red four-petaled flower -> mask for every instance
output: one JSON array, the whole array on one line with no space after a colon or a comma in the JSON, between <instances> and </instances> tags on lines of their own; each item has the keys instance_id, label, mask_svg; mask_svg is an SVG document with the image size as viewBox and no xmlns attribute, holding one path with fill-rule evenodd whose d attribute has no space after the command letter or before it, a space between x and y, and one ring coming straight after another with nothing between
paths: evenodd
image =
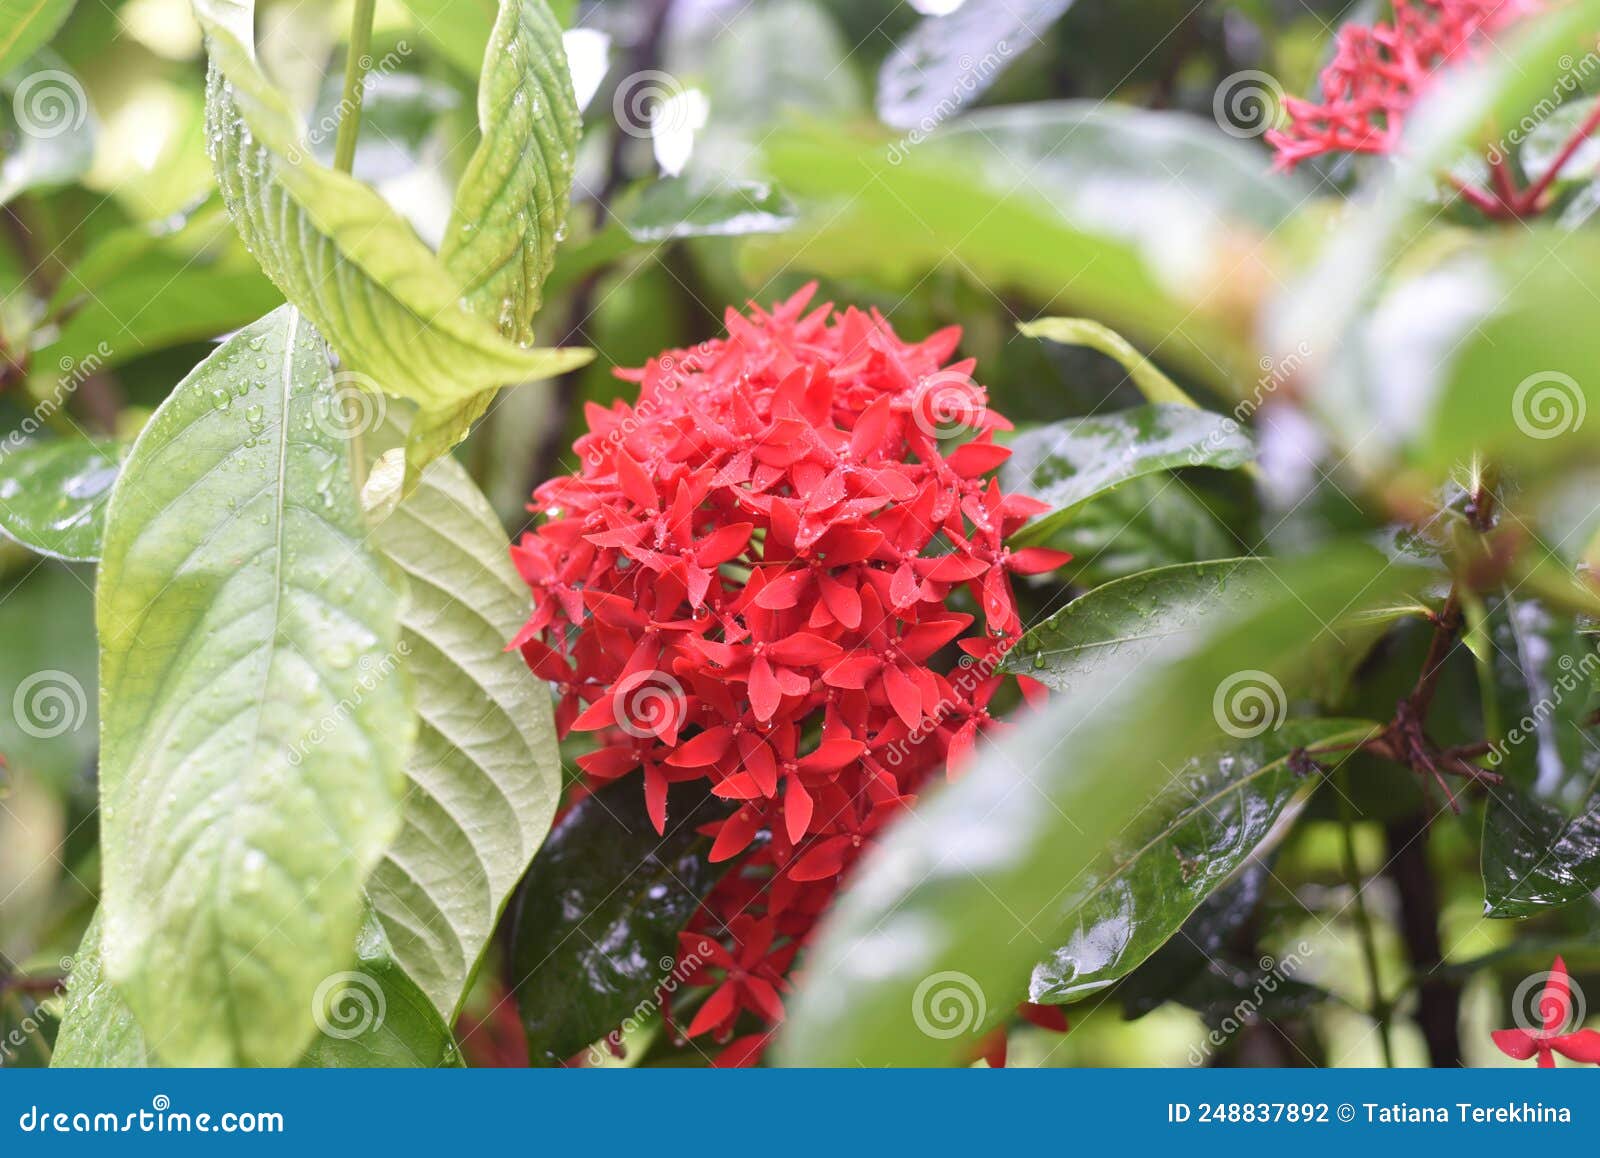
<instances>
[{"instance_id":1,"label":"red four-petaled flower","mask_svg":"<svg viewBox=\"0 0 1600 1158\"><path fill-rule=\"evenodd\" d=\"M728 337L664 355L621 377L641 384L637 403L587 408L589 431L574 445L583 469L540 486L532 508L545 519L512 550L533 595L533 612L517 641L532 669L559 689L559 731L595 731L602 744L579 760L591 785L639 773L650 820L664 832L672 783L705 780L710 796L692 822L712 840L709 859L734 864L686 929L685 944L713 943L673 1001L682 1010L703 996L681 1033L730 1041L739 1023L772 1026L782 1019L787 970L856 859L938 770L956 772L993 721L988 707L1002 684L997 662L1022 631L1009 576L1049 571L1068 557L1048 549L1008 550L1004 540L1044 505L1004 491L988 474L1010 454L992 436L1010 424L986 405L970 361L946 365L960 337L954 328L908 344L876 313L808 307L811 287L771 310L727 314ZM743 1064L758 1058L765 1032L733 1040L723 1060Z\"/></svg>"},{"instance_id":2,"label":"red four-petaled flower","mask_svg":"<svg viewBox=\"0 0 1600 1158\"><path fill-rule=\"evenodd\" d=\"M1554 1068L1556 1054L1578 1062L1600 1064L1600 1032L1590 1029L1573 1029L1574 1007L1570 982L1564 961L1558 955L1540 996L1537 1009L1542 1024L1538 1030L1516 1028L1493 1031L1491 1035L1498 1048L1513 1059L1526 1060L1537 1056L1539 1068Z\"/></svg>"}]
</instances>

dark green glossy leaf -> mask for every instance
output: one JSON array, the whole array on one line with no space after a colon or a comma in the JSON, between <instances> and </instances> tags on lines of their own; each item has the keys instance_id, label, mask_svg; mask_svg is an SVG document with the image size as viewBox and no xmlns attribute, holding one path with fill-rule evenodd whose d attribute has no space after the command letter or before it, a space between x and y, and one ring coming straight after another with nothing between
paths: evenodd
<instances>
[{"instance_id":1,"label":"dark green glossy leaf","mask_svg":"<svg viewBox=\"0 0 1600 1158\"><path fill-rule=\"evenodd\" d=\"M1294 754L1309 747L1351 745L1376 732L1379 725L1353 720L1291 720L1174 767L1166 783L1110 847L1111 866L1084 874L1072 883L1064 903L1066 940L1032 971L1029 1001L1068 1004L1106 987L1136 967L1173 935L1210 893L1263 848L1280 821L1307 798L1316 781L1292 765Z\"/></svg>"},{"instance_id":2,"label":"dark green glossy leaf","mask_svg":"<svg viewBox=\"0 0 1600 1158\"><path fill-rule=\"evenodd\" d=\"M1237 558L1207 562L1179 564L1131 576L1095 588L1031 629L1002 662L1005 669L1034 677L1060 693L1089 689L1101 678L1108 662L1135 663L1160 651L1176 637L1202 632L1214 621L1222 621L1239 608L1272 593L1272 565L1263 559Z\"/></svg>"},{"instance_id":3,"label":"dark green glossy leaf","mask_svg":"<svg viewBox=\"0 0 1600 1158\"><path fill-rule=\"evenodd\" d=\"M1083 873L1102 871L1106 852L1184 760L1218 745L1222 730L1214 705L1218 692L1242 675L1266 673L1288 689L1310 674L1312 653L1332 645L1340 620L1369 601L1390 600L1420 577L1366 550L1342 548L1275 566L1259 597L1207 623L1203 630L1171 636L1159 649L1107 662L1091 694L1058 696L980 759L960 780L919 800L917 822L896 826L860 870L809 950L807 974L779 1041L780 1060L788 1064L866 1066L957 1062L971 1056L986 1031L1024 997L1031 968L1061 943L1063 894ZM972 1014L951 1025L936 1016L963 995Z\"/></svg>"},{"instance_id":4,"label":"dark green glossy leaf","mask_svg":"<svg viewBox=\"0 0 1600 1158\"><path fill-rule=\"evenodd\" d=\"M1486 914L1498 917L1524 916L1581 898L1600 886L1600 748L1582 727L1593 698L1592 678L1599 664L1592 643L1579 633L1576 620L1527 597L1509 594L1491 605L1488 618L1493 709L1488 730L1495 744L1485 763L1505 776L1505 784L1489 788L1490 800L1485 812L1482 851Z\"/></svg>"},{"instance_id":5,"label":"dark green glossy leaf","mask_svg":"<svg viewBox=\"0 0 1600 1158\"><path fill-rule=\"evenodd\" d=\"M728 866L707 863L710 841L693 830L713 818L709 796L687 785L673 788L665 837L657 835L646 814L642 787L637 778L627 778L583 800L559 821L537 855L521 888L513 931L517 997L528 1036L531 1061L540 1065L560 1064L610 1032L676 975L679 933Z\"/></svg>"},{"instance_id":6,"label":"dark green glossy leaf","mask_svg":"<svg viewBox=\"0 0 1600 1158\"><path fill-rule=\"evenodd\" d=\"M1002 466L1001 477L1005 490L1026 494L1052 505L1052 512L1033 521L1015 536L1016 542L1037 542L1071 520L1076 507L1134 478L1190 465L1233 470L1253 460L1254 448L1249 435L1230 417L1170 402L1105 415L1071 419L1022 432L1010 443L1014 455Z\"/></svg>"},{"instance_id":7,"label":"dark green glossy leaf","mask_svg":"<svg viewBox=\"0 0 1600 1158\"><path fill-rule=\"evenodd\" d=\"M1223 559L1236 553L1239 546L1181 479L1166 473L1138 477L1082 504L1048 541L1051 547L1072 552L1073 558L1062 572L1078 585L1092 587L1144 571L1185 562Z\"/></svg>"},{"instance_id":8,"label":"dark green glossy leaf","mask_svg":"<svg viewBox=\"0 0 1600 1158\"><path fill-rule=\"evenodd\" d=\"M903 129L921 127L924 132L960 111L963 106L979 98L1004 70L1046 34L1047 29L1071 7L1073 0L968 0L953 12L927 16L899 43L885 61L878 77L877 110L884 123Z\"/></svg>"},{"instance_id":9,"label":"dark green glossy leaf","mask_svg":"<svg viewBox=\"0 0 1600 1158\"><path fill-rule=\"evenodd\" d=\"M113 490L97 591L97 624L101 647L101 773L105 966L164 1059L176 1064L291 1064L312 1037L311 998L320 983L346 965L363 918L362 889L398 831L413 724L400 641L404 583L374 547L352 486L351 444L329 408L338 405L326 346L295 309L286 306L231 337L176 388L142 432Z\"/></svg>"},{"instance_id":10,"label":"dark green glossy leaf","mask_svg":"<svg viewBox=\"0 0 1600 1158\"><path fill-rule=\"evenodd\" d=\"M93 561L99 556L106 504L126 450L117 444L76 439L27 444L9 451L0 450L0 533L44 556L70 561Z\"/></svg>"},{"instance_id":11,"label":"dark green glossy leaf","mask_svg":"<svg viewBox=\"0 0 1600 1158\"><path fill-rule=\"evenodd\" d=\"M780 232L794 223L794 208L782 192L770 184L748 181L701 183L689 178L660 179L644 187L619 216L625 229L636 242L652 243L691 237L730 236Z\"/></svg>"}]
</instances>

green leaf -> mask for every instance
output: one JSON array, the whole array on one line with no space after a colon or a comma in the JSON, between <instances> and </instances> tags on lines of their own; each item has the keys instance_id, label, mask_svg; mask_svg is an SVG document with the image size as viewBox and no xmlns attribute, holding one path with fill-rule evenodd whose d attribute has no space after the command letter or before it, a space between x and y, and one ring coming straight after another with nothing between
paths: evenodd
<instances>
[{"instance_id":1,"label":"green leaf","mask_svg":"<svg viewBox=\"0 0 1600 1158\"><path fill-rule=\"evenodd\" d=\"M453 1022L470 979L509 897L551 824L562 784L549 687L530 672L519 654L504 649L526 620L528 592L506 554L506 535L488 502L458 463L444 458L425 471L416 490L380 525L375 542L409 580L411 599L403 617L406 664L420 726L406 769L411 787L404 804L404 825L367 886L392 945L392 956L431 1000L440 1015Z\"/></svg>"},{"instance_id":2,"label":"green leaf","mask_svg":"<svg viewBox=\"0 0 1600 1158\"><path fill-rule=\"evenodd\" d=\"M630 238L641 243L653 243L693 237L736 236L781 232L795 222L794 207L779 189L765 182L721 180L713 184L684 177L650 182L618 215Z\"/></svg>"},{"instance_id":3,"label":"green leaf","mask_svg":"<svg viewBox=\"0 0 1600 1158\"><path fill-rule=\"evenodd\" d=\"M1073 557L1061 572L1080 586L1092 587L1141 572L1185 562L1221 559L1237 554L1238 545L1187 485L1168 473L1138 477L1079 506L1069 520L1046 540L1054 548L1071 552Z\"/></svg>"},{"instance_id":4,"label":"green leaf","mask_svg":"<svg viewBox=\"0 0 1600 1158\"><path fill-rule=\"evenodd\" d=\"M93 159L95 124L83 86L52 54L46 52L0 73L0 207L23 193L72 183L87 171ZM8 29L0 13L0 52Z\"/></svg>"},{"instance_id":5,"label":"green leaf","mask_svg":"<svg viewBox=\"0 0 1600 1158\"><path fill-rule=\"evenodd\" d=\"M1523 917L1585 897L1600 886L1600 748L1584 731L1598 656L1571 615L1555 612L1534 600L1508 594L1489 608L1488 625L1493 651L1490 664L1493 719L1499 721L1486 764L1506 777L1503 784L1491 787L1484 818L1482 850L1486 916Z\"/></svg>"},{"instance_id":6,"label":"green leaf","mask_svg":"<svg viewBox=\"0 0 1600 1158\"><path fill-rule=\"evenodd\" d=\"M434 1067L460 1064L452 1036L436 1010L395 961L380 924L369 914L358 939L350 967L328 976L313 994L310 1015L317 1032L298 1065L319 1068L372 1067ZM78 952L68 986L65 1013L52 1065L62 1068L144 1068L163 1064L120 992L104 977L100 944L102 916L97 912Z\"/></svg>"},{"instance_id":7,"label":"green leaf","mask_svg":"<svg viewBox=\"0 0 1600 1158\"><path fill-rule=\"evenodd\" d=\"M1105 415L1068 419L1021 433L1010 444L1014 454L1002 467L1001 480L1006 491L1024 493L1049 504L1054 510L1030 523L1015 536L1016 542L1037 542L1070 521L1076 507L1138 477L1186 466L1204 466L1220 469L1236 469L1254 460L1254 445L1246 432L1230 417L1171 403L1145 406Z\"/></svg>"},{"instance_id":8,"label":"green leaf","mask_svg":"<svg viewBox=\"0 0 1600 1158\"><path fill-rule=\"evenodd\" d=\"M533 317L540 304L541 287L553 265L556 245L564 233L580 125L560 27L544 0L503 0L485 60L478 95L479 142L462 175L440 257L476 313L495 320L502 334L524 347L533 343Z\"/></svg>"},{"instance_id":9,"label":"green leaf","mask_svg":"<svg viewBox=\"0 0 1600 1158\"><path fill-rule=\"evenodd\" d=\"M76 0L0 0L0 73L8 72L49 41L71 13Z\"/></svg>"},{"instance_id":10,"label":"green leaf","mask_svg":"<svg viewBox=\"0 0 1600 1158\"><path fill-rule=\"evenodd\" d=\"M427 415L456 412L503 384L553 376L588 362L591 351L526 349L501 334L495 317L480 315L462 303L468 287L368 185L315 162L285 97L272 86L255 59L252 35L253 0L194 0L194 8L205 32L211 64L207 113L214 166L223 195L240 233L269 277L322 331L348 371L371 381L363 385L414 400Z\"/></svg>"},{"instance_id":11,"label":"green leaf","mask_svg":"<svg viewBox=\"0 0 1600 1158\"><path fill-rule=\"evenodd\" d=\"M1066 303L1118 327L1200 379L1230 390L1259 376L1254 341L1243 334L1215 288L1245 265L1273 264L1271 234L1295 212L1305 193L1298 183L1269 175L1263 154L1217 133L1212 123L1187 116L1088 102L1056 102L985 110L960 118L920 143L816 125L774 133L766 148L771 175L813 211L813 225L759 247L769 266L792 263L838 276L865 274L905 287L953 260L988 288L1016 287L1051 305Z\"/></svg>"},{"instance_id":12,"label":"green leaf","mask_svg":"<svg viewBox=\"0 0 1600 1158\"><path fill-rule=\"evenodd\" d=\"M1213 705L1219 690L1242 675L1268 674L1286 687L1295 685L1342 615L1393 596L1420 578L1416 572L1391 566L1368 550L1342 548L1272 567L1263 595L1196 632L1179 634L1157 650L1107 664L1093 694L1059 696L983 757L957 783L922 798L916 823L897 826L862 868L809 951L806 983L790 1006L779 1055L786 1064L867 1066L956 1062L973 1053L985 1030L1024 997L1030 968L1062 942L1064 893L1082 873L1096 871L1108 849L1183 761L1218 744L1220 724ZM972 1015L941 1019L963 995Z\"/></svg>"},{"instance_id":13,"label":"green leaf","mask_svg":"<svg viewBox=\"0 0 1600 1158\"><path fill-rule=\"evenodd\" d=\"M1073 0L969 0L952 12L924 17L885 59L878 77L877 111L886 124L904 129L943 121L980 96L1029 47L1042 40L1050 26L1072 6ZM985 54L974 60L975 51Z\"/></svg>"},{"instance_id":14,"label":"green leaf","mask_svg":"<svg viewBox=\"0 0 1600 1158\"><path fill-rule=\"evenodd\" d=\"M126 449L116 444L77 439L26 444L7 453L0 447L0 533L41 555L69 561L93 561L99 554L107 499Z\"/></svg>"},{"instance_id":15,"label":"green leaf","mask_svg":"<svg viewBox=\"0 0 1600 1158\"><path fill-rule=\"evenodd\" d=\"M1079 1000L1122 978L1164 944L1206 898L1267 843L1282 818L1293 813L1306 800L1316 781L1292 765L1294 753L1320 745L1352 745L1377 732L1379 725L1353 720L1289 720L1258 735L1173 766L1167 781L1129 827L1117 835L1110 849L1111 865L1078 876L1065 903L1065 941L1032 971L1028 1000L1062 1005Z\"/></svg>"},{"instance_id":16,"label":"green leaf","mask_svg":"<svg viewBox=\"0 0 1600 1158\"><path fill-rule=\"evenodd\" d=\"M1271 564L1262 558L1235 558L1216 561L1179 564L1130 576L1093 589L1029 630L1002 662L1002 669L1031 676L1059 693L1091 692L1110 662L1130 666L1156 655L1175 638L1204 631L1211 622L1223 620L1243 606L1269 595L1274 584Z\"/></svg>"},{"instance_id":17,"label":"green leaf","mask_svg":"<svg viewBox=\"0 0 1600 1158\"><path fill-rule=\"evenodd\" d=\"M485 63L486 50L495 26L500 5L494 0L403 0L404 5L411 13L420 31L440 48L446 58L469 77L477 77Z\"/></svg>"},{"instance_id":18,"label":"green leaf","mask_svg":"<svg viewBox=\"0 0 1600 1158\"><path fill-rule=\"evenodd\" d=\"M74 959L67 987L64 1013L51 1064L56 1068L144 1068L157 1064L141 1027L122 996L105 975L102 950L104 911L96 911Z\"/></svg>"},{"instance_id":19,"label":"green leaf","mask_svg":"<svg viewBox=\"0 0 1600 1158\"><path fill-rule=\"evenodd\" d=\"M631 777L588 796L563 817L537 855L520 892L513 933L517 995L534 1064L559 1065L618 1026L664 985L681 980L678 935L727 866L708 863L709 841L694 829L713 818L708 796L689 785L673 788L666 835L658 837L646 813L642 785Z\"/></svg>"},{"instance_id":20,"label":"green leaf","mask_svg":"<svg viewBox=\"0 0 1600 1158\"><path fill-rule=\"evenodd\" d=\"M98 592L97 621L101 641L102 801L106 973L120 987L163 1058L175 1064L286 1064L296 1059L312 1035L311 998L321 981L345 965L363 915L362 888L399 828L404 763L413 729L399 647L403 582L366 542L367 528L351 485L351 450L329 408L336 405L326 347L295 309L284 307L230 338L175 389L139 438L112 493Z\"/></svg>"},{"instance_id":21,"label":"green leaf","mask_svg":"<svg viewBox=\"0 0 1600 1158\"><path fill-rule=\"evenodd\" d=\"M427 995L418 987L398 961L379 920L370 915L357 941L354 966L325 980L314 995L313 1019L318 1031L298 1064L315 1068L436 1067L461 1065L449 1027Z\"/></svg>"},{"instance_id":22,"label":"green leaf","mask_svg":"<svg viewBox=\"0 0 1600 1158\"><path fill-rule=\"evenodd\" d=\"M1087 347L1113 358L1126 368L1134 384L1150 403L1168 403L1195 406L1194 400L1155 365L1117 332L1090 319L1080 318L1050 317L1018 324L1018 331L1025 336L1045 339L1062 344Z\"/></svg>"}]
</instances>

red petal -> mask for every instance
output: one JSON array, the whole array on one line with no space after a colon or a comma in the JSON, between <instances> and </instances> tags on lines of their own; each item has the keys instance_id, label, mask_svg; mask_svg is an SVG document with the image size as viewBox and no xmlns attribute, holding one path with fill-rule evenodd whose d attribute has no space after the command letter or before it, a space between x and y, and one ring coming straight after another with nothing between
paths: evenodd
<instances>
[{"instance_id":1,"label":"red petal","mask_svg":"<svg viewBox=\"0 0 1600 1158\"><path fill-rule=\"evenodd\" d=\"M736 558L746 549L753 531L753 523L737 523L719 529L696 545L696 562L704 567L712 567Z\"/></svg>"},{"instance_id":2,"label":"red petal","mask_svg":"<svg viewBox=\"0 0 1600 1158\"><path fill-rule=\"evenodd\" d=\"M843 654L843 650L839 645L812 633L801 632L789 636L770 645L767 652L775 662L788 666L811 665L824 663Z\"/></svg>"},{"instance_id":3,"label":"red petal","mask_svg":"<svg viewBox=\"0 0 1600 1158\"><path fill-rule=\"evenodd\" d=\"M822 741L817 748L800 761L800 767L809 772L821 772L834 771L845 767L859 758L866 750L866 745L857 739L831 738Z\"/></svg>"},{"instance_id":4,"label":"red petal","mask_svg":"<svg viewBox=\"0 0 1600 1158\"><path fill-rule=\"evenodd\" d=\"M750 1002L762 1016L775 1023L784 1020L784 1008L782 1002L773 986L764 979L754 976L746 976L742 983L743 992L750 998Z\"/></svg>"},{"instance_id":5,"label":"red petal","mask_svg":"<svg viewBox=\"0 0 1600 1158\"><path fill-rule=\"evenodd\" d=\"M618 483L624 494L633 502L646 510L654 510L658 500L655 488L647 472L627 452L620 452L616 457Z\"/></svg>"},{"instance_id":6,"label":"red petal","mask_svg":"<svg viewBox=\"0 0 1600 1158\"><path fill-rule=\"evenodd\" d=\"M860 597L854 587L826 575L819 575L819 588L823 604L834 619L847 628L855 629L860 627L862 615L862 607Z\"/></svg>"},{"instance_id":7,"label":"red petal","mask_svg":"<svg viewBox=\"0 0 1600 1158\"><path fill-rule=\"evenodd\" d=\"M865 688L868 679L882 668L883 664L880 658L872 655L846 656L823 671L823 682L833 687L857 690Z\"/></svg>"},{"instance_id":8,"label":"red petal","mask_svg":"<svg viewBox=\"0 0 1600 1158\"><path fill-rule=\"evenodd\" d=\"M748 692L752 709L758 720L768 722L773 718L781 702L782 694L772 668L765 657L759 656L753 660L747 682Z\"/></svg>"},{"instance_id":9,"label":"red petal","mask_svg":"<svg viewBox=\"0 0 1600 1158\"><path fill-rule=\"evenodd\" d=\"M891 400L886 396L881 396L864 410L858 418L852 432L850 452L858 462L864 461L881 446L887 433L891 414Z\"/></svg>"},{"instance_id":10,"label":"red petal","mask_svg":"<svg viewBox=\"0 0 1600 1158\"><path fill-rule=\"evenodd\" d=\"M804 882L826 879L837 875L843 866L846 855L853 842L846 836L837 836L820 842L797 861L788 872L793 880Z\"/></svg>"},{"instance_id":11,"label":"red petal","mask_svg":"<svg viewBox=\"0 0 1600 1158\"><path fill-rule=\"evenodd\" d=\"M664 835L667 811L668 782L658 767L646 766L644 774L644 788L647 812L658 835Z\"/></svg>"},{"instance_id":12,"label":"red petal","mask_svg":"<svg viewBox=\"0 0 1600 1158\"><path fill-rule=\"evenodd\" d=\"M1052 571L1070 562L1073 557L1070 552L1034 547L1013 551L1010 556L1009 565L1011 570L1020 574L1036 574Z\"/></svg>"},{"instance_id":13,"label":"red petal","mask_svg":"<svg viewBox=\"0 0 1600 1158\"><path fill-rule=\"evenodd\" d=\"M1537 1049L1537 1040L1533 1034L1521 1029L1492 1030L1491 1035L1493 1042L1502 1052L1517 1060L1526 1060L1534 1056Z\"/></svg>"},{"instance_id":14,"label":"red petal","mask_svg":"<svg viewBox=\"0 0 1600 1158\"><path fill-rule=\"evenodd\" d=\"M694 768L712 766L726 754L733 737L732 729L724 725L704 731L682 743L666 761L670 766Z\"/></svg>"},{"instance_id":15,"label":"red petal","mask_svg":"<svg viewBox=\"0 0 1600 1158\"><path fill-rule=\"evenodd\" d=\"M760 830L760 819L753 808L741 807L734 814L723 821L708 857L710 862L717 863L731 858L744 851Z\"/></svg>"},{"instance_id":16,"label":"red petal","mask_svg":"<svg viewBox=\"0 0 1600 1158\"><path fill-rule=\"evenodd\" d=\"M1574 1061L1585 1063L1600 1064L1600 1031L1584 1029L1552 1039L1549 1044L1553 1050Z\"/></svg>"},{"instance_id":17,"label":"red petal","mask_svg":"<svg viewBox=\"0 0 1600 1158\"><path fill-rule=\"evenodd\" d=\"M1041 1028L1063 1033L1070 1029L1066 1011L1060 1006L1024 1002L1019 1008L1019 1012L1023 1018L1032 1024Z\"/></svg>"},{"instance_id":18,"label":"red petal","mask_svg":"<svg viewBox=\"0 0 1600 1158\"><path fill-rule=\"evenodd\" d=\"M696 1013L687 1030L687 1036L694 1037L712 1030L721 1023L735 1013L738 1007L736 989L733 983L726 982L712 992Z\"/></svg>"},{"instance_id":19,"label":"red petal","mask_svg":"<svg viewBox=\"0 0 1600 1158\"><path fill-rule=\"evenodd\" d=\"M996 468L1010 457L1013 452L1007 447L981 442L969 442L956 449L947 459L947 463L956 474L964 478L977 478Z\"/></svg>"},{"instance_id":20,"label":"red petal","mask_svg":"<svg viewBox=\"0 0 1600 1158\"><path fill-rule=\"evenodd\" d=\"M769 610L784 610L795 606L810 578L810 571L802 570L780 575L772 580L756 595L754 602L756 606Z\"/></svg>"},{"instance_id":21,"label":"red petal","mask_svg":"<svg viewBox=\"0 0 1600 1158\"><path fill-rule=\"evenodd\" d=\"M770 1039L769 1034L753 1034L736 1038L725 1047L712 1062L713 1068L746 1068L756 1064Z\"/></svg>"},{"instance_id":22,"label":"red petal","mask_svg":"<svg viewBox=\"0 0 1600 1158\"><path fill-rule=\"evenodd\" d=\"M896 713L909 729L917 729L923 717L923 698L915 682L899 668L889 664L883 671L884 689Z\"/></svg>"},{"instance_id":23,"label":"red petal","mask_svg":"<svg viewBox=\"0 0 1600 1158\"><path fill-rule=\"evenodd\" d=\"M784 803L784 816L787 834L792 844L797 844L802 840L809 828L813 814L813 801L810 795L795 776L789 776Z\"/></svg>"}]
</instances>

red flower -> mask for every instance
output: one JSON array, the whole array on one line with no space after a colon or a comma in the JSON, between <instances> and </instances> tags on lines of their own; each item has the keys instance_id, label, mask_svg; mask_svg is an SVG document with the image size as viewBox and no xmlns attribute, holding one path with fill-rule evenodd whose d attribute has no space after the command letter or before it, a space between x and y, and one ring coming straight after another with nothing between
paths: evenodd
<instances>
[{"instance_id":1,"label":"red flower","mask_svg":"<svg viewBox=\"0 0 1600 1158\"><path fill-rule=\"evenodd\" d=\"M1600 1032L1584 1028L1568 1033L1574 1018L1574 1007L1568 974L1563 960L1558 955L1539 999L1538 1010L1543 1025L1536 1031L1519 1028L1492 1031L1491 1035L1498 1048L1513 1059L1524 1060L1537 1056L1540 1069L1555 1067L1554 1053L1578 1062L1600 1064Z\"/></svg>"},{"instance_id":2,"label":"red flower","mask_svg":"<svg viewBox=\"0 0 1600 1158\"><path fill-rule=\"evenodd\" d=\"M1290 121L1287 128L1270 132L1266 138L1276 151L1276 166L1287 171L1302 161L1327 152L1388 154L1397 144L1409 111L1444 66L1479 52L1489 38L1517 20L1543 7L1542 0L1394 0L1393 23L1346 24L1339 31L1332 60L1321 75L1322 103L1286 98L1283 104Z\"/></svg>"},{"instance_id":3,"label":"red flower","mask_svg":"<svg viewBox=\"0 0 1600 1158\"><path fill-rule=\"evenodd\" d=\"M651 821L664 832L671 783L704 780L711 799L690 822L712 839L709 859L734 863L685 932L684 947L708 943L674 1003L693 1010L684 1033L730 1042L742 1023L761 1030L781 1022L788 969L852 865L934 774L964 760L994 722L989 706L1005 682L994 669L1021 631L1010 575L1046 572L1068 557L1040 549L1008 551L1004 540L1044 506L1004 492L986 475L1010 455L992 436L1010 424L986 406L969 361L946 365L960 335L953 329L907 344L878 313L807 308L811 287L771 310L727 314L728 337L664 355L621 377L641 384L637 403L588 408L589 431L574 446L584 468L541 485L531 508L545 519L511 551L533 594L533 613L516 640L532 669L559 691L558 729L597 732L601 745L578 760L591 784L639 774ZM748 1031L722 1053L724 1065L754 1061L768 1034Z\"/></svg>"}]
</instances>

